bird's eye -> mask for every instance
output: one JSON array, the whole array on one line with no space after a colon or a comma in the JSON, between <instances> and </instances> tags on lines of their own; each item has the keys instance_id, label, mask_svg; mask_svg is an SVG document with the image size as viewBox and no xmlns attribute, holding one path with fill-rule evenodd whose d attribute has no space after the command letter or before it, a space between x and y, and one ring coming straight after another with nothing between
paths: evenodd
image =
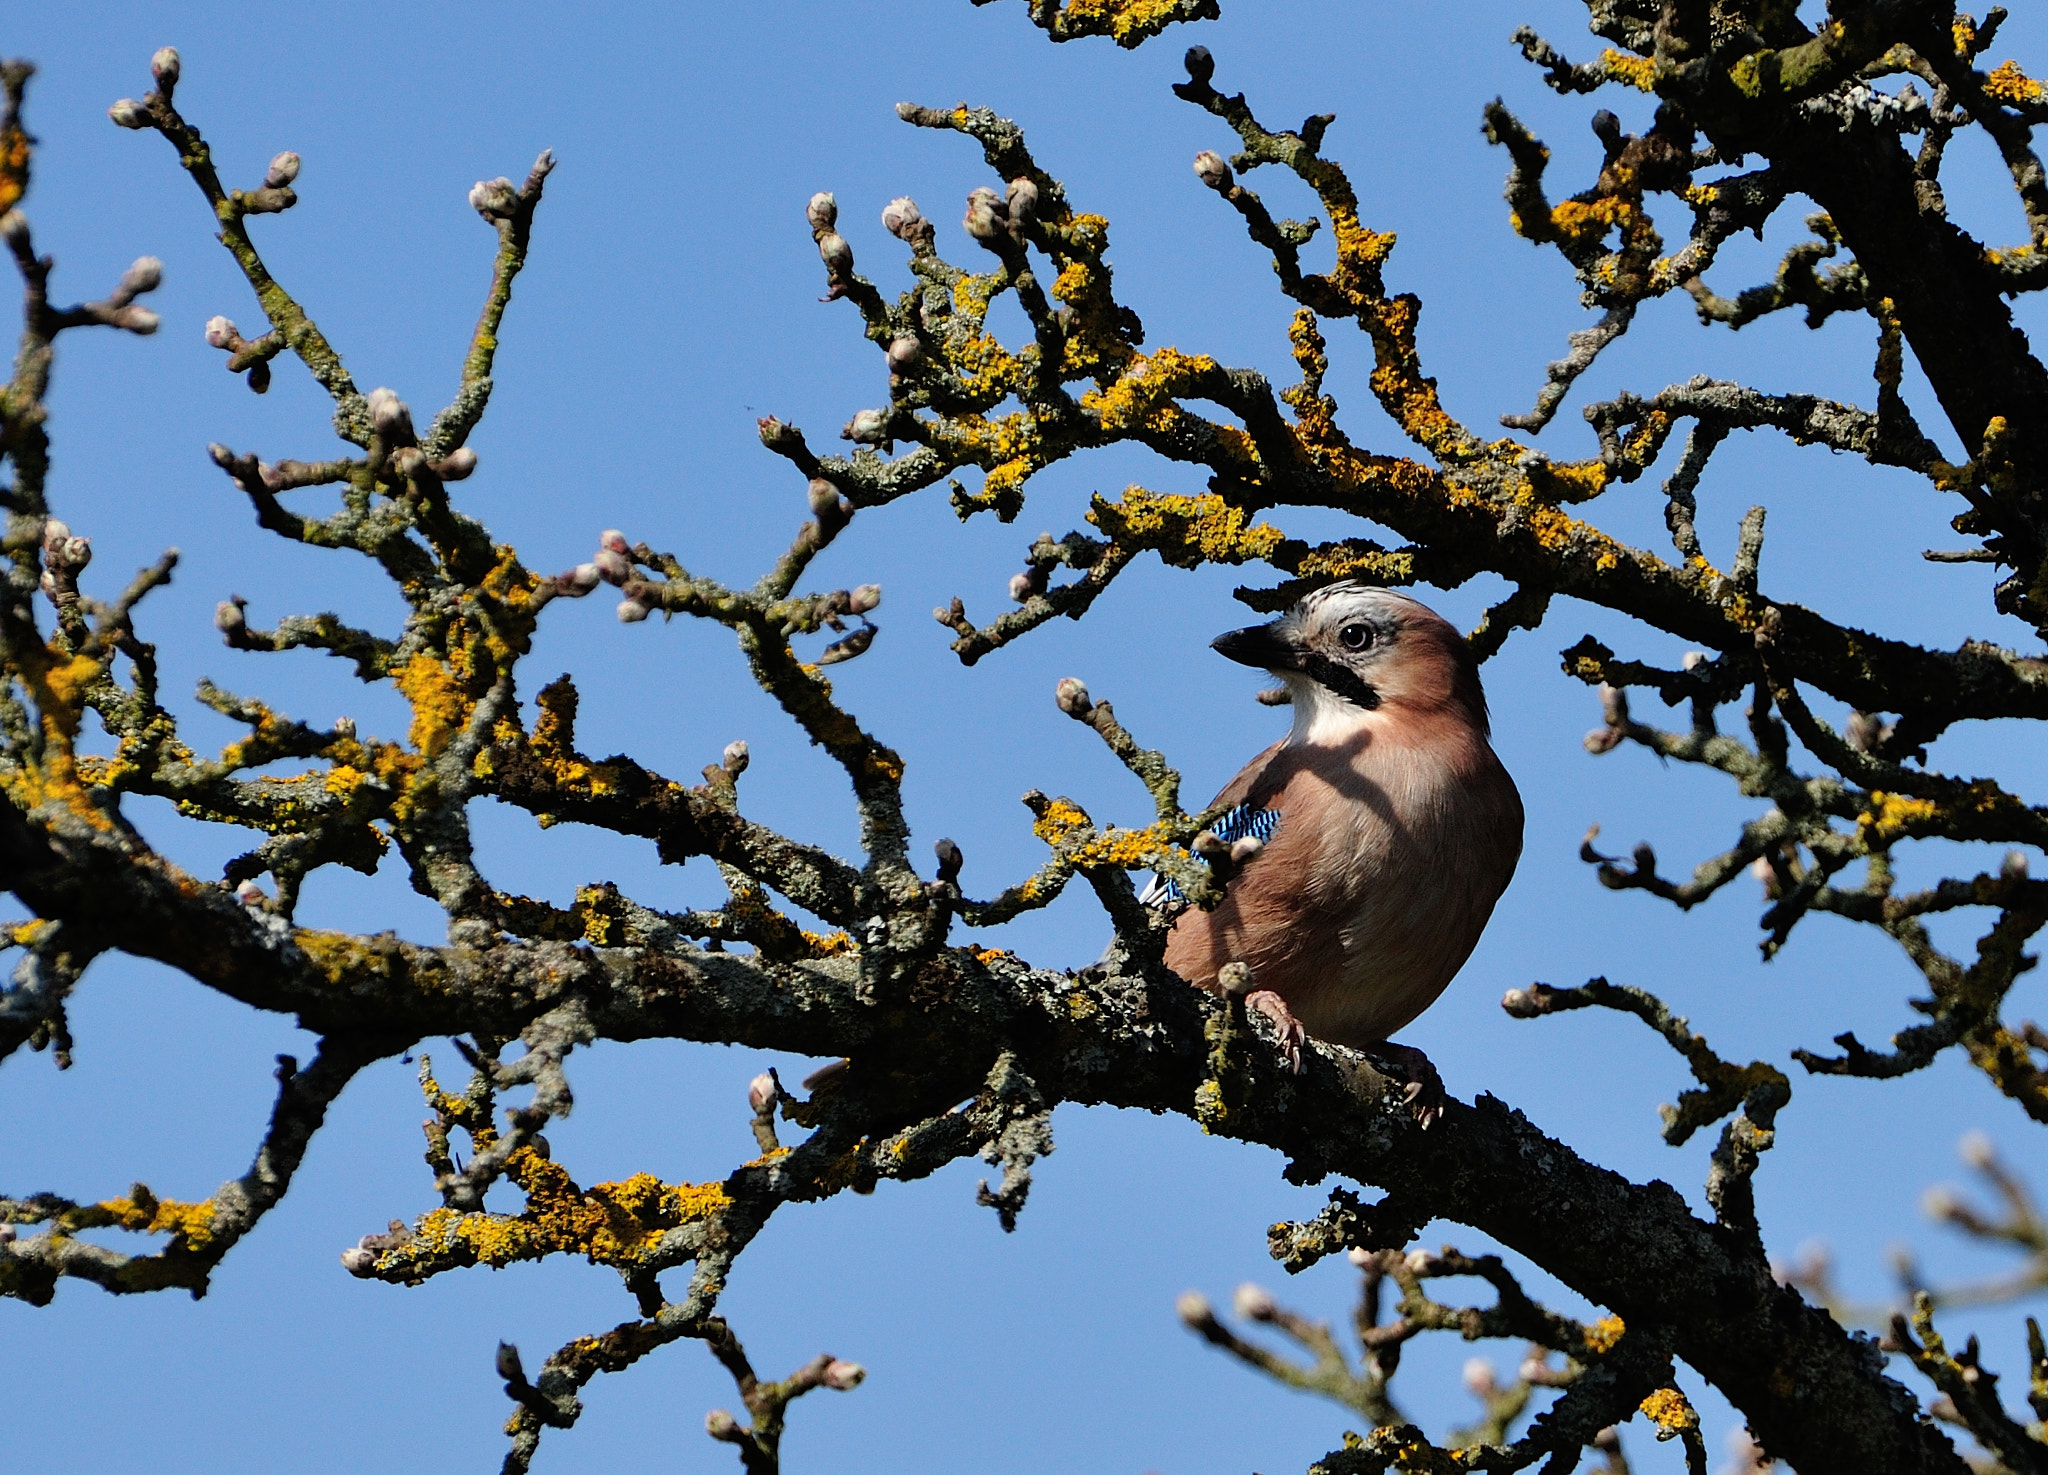
<instances>
[{"instance_id":1,"label":"bird's eye","mask_svg":"<svg viewBox=\"0 0 2048 1475\"><path fill-rule=\"evenodd\" d=\"M1344 626L1339 633L1339 641L1347 650L1358 651L1369 648L1375 643L1375 632L1370 626L1363 623L1354 623Z\"/></svg>"}]
</instances>

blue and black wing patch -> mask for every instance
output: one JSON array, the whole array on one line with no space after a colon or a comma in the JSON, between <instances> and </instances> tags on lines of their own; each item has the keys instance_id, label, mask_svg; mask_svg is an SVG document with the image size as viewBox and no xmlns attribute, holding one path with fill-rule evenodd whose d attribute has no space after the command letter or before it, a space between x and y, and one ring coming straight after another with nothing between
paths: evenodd
<instances>
[{"instance_id":1,"label":"blue and black wing patch","mask_svg":"<svg viewBox=\"0 0 2048 1475\"><path fill-rule=\"evenodd\" d=\"M1276 831L1281 818L1280 810L1256 809L1248 802L1238 805L1221 816L1209 829L1228 845L1249 836L1263 843L1268 842ZM1140 903L1147 906L1182 902L1186 899L1179 885L1168 877L1156 875L1140 896Z\"/></svg>"}]
</instances>

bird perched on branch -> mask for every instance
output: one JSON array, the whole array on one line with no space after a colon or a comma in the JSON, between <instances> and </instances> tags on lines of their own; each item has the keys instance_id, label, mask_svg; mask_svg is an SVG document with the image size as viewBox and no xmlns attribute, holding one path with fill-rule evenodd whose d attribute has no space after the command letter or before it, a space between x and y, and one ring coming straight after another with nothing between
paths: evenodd
<instances>
[{"instance_id":1,"label":"bird perched on branch","mask_svg":"<svg viewBox=\"0 0 2048 1475\"><path fill-rule=\"evenodd\" d=\"M1252 760L1211 803L1234 807L1212 828L1250 862L1213 911L1186 910L1174 921L1164 959L1179 976L1212 991L1225 991L1217 975L1234 962L1250 969L1248 1004L1275 1020L1297 1065L1302 1035L1361 1050L1407 1081L1410 1104L1426 1126L1441 1110L1442 1084L1423 1052L1387 1040L1435 1001L1467 959L1516 867L1522 843L1523 808L1514 783L1490 747L1488 714L1475 659L1457 629L1418 601L1387 589L1346 582L1316 590L1269 624L1229 632L1212 642L1219 654L1278 676L1294 712L1291 732ZM1156 901L1171 889L1157 882L1146 895Z\"/></svg>"}]
</instances>

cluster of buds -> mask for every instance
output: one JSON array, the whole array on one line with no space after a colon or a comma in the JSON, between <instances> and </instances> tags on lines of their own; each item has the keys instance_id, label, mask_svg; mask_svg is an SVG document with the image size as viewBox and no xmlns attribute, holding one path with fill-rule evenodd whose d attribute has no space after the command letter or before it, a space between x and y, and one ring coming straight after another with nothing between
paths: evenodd
<instances>
[{"instance_id":1,"label":"cluster of buds","mask_svg":"<svg viewBox=\"0 0 2048 1475\"><path fill-rule=\"evenodd\" d=\"M915 201L908 197L899 197L890 201L882 212L881 222L887 231L918 251L930 249L936 230L931 222L923 216Z\"/></svg>"},{"instance_id":2,"label":"cluster of buds","mask_svg":"<svg viewBox=\"0 0 2048 1475\"><path fill-rule=\"evenodd\" d=\"M181 74L181 60L174 47L162 47L151 57L151 72L156 85L156 95L168 104L172 98ZM123 97L109 107L108 115L115 124L124 128L137 129L153 126L154 118L148 102Z\"/></svg>"},{"instance_id":3,"label":"cluster of buds","mask_svg":"<svg viewBox=\"0 0 2048 1475\"><path fill-rule=\"evenodd\" d=\"M246 370L248 387L259 395L268 391L272 377L267 350L269 344L245 339L234 322L224 315L215 315L206 322L204 329L205 342L211 347L228 353L227 368L231 373Z\"/></svg>"},{"instance_id":4,"label":"cluster of buds","mask_svg":"<svg viewBox=\"0 0 2048 1475\"><path fill-rule=\"evenodd\" d=\"M290 187L301 169L301 157L295 152L287 150L274 155L267 167L262 186L255 191L236 191L236 201L246 214L279 213L297 204L297 196Z\"/></svg>"},{"instance_id":5,"label":"cluster of buds","mask_svg":"<svg viewBox=\"0 0 2048 1475\"><path fill-rule=\"evenodd\" d=\"M626 623L643 622L661 601L655 588L637 576L638 557L620 530L607 528L600 535L598 548L590 560L560 574L553 581L556 595L573 598L585 597L604 582L620 588L625 596L617 610L619 621Z\"/></svg>"},{"instance_id":6,"label":"cluster of buds","mask_svg":"<svg viewBox=\"0 0 2048 1475\"><path fill-rule=\"evenodd\" d=\"M1009 181L1006 192L1002 195L987 187L978 187L969 194L962 224L965 230L976 241L1000 254L1005 242L1021 242L1037 217L1039 193L1036 183L1026 175Z\"/></svg>"},{"instance_id":7,"label":"cluster of buds","mask_svg":"<svg viewBox=\"0 0 2048 1475\"><path fill-rule=\"evenodd\" d=\"M89 539L73 535L68 525L53 517L45 522L41 545L42 572L40 583L41 590L60 610L74 606L78 597L77 576L90 562L92 556Z\"/></svg>"},{"instance_id":8,"label":"cluster of buds","mask_svg":"<svg viewBox=\"0 0 2048 1475\"><path fill-rule=\"evenodd\" d=\"M853 281L854 259L851 246L836 229L837 209L836 198L829 192L818 192L808 200L806 215L821 258L826 268L828 291L823 301L835 300L845 295Z\"/></svg>"}]
</instances>

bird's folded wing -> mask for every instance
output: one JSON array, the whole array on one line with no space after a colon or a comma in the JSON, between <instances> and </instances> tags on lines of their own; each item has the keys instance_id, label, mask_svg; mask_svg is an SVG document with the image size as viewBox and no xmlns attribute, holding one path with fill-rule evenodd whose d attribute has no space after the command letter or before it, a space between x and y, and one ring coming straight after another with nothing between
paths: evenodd
<instances>
[{"instance_id":1,"label":"bird's folded wing","mask_svg":"<svg viewBox=\"0 0 2048 1475\"><path fill-rule=\"evenodd\" d=\"M1279 824L1281 815L1279 810L1257 808L1248 802L1236 805L1207 828L1227 845L1249 836L1263 842L1270 841ZM1141 905L1154 906L1184 901L1184 895L1177 882L1156 874L1139 898Z\"/></svg>"}]
</instances>

